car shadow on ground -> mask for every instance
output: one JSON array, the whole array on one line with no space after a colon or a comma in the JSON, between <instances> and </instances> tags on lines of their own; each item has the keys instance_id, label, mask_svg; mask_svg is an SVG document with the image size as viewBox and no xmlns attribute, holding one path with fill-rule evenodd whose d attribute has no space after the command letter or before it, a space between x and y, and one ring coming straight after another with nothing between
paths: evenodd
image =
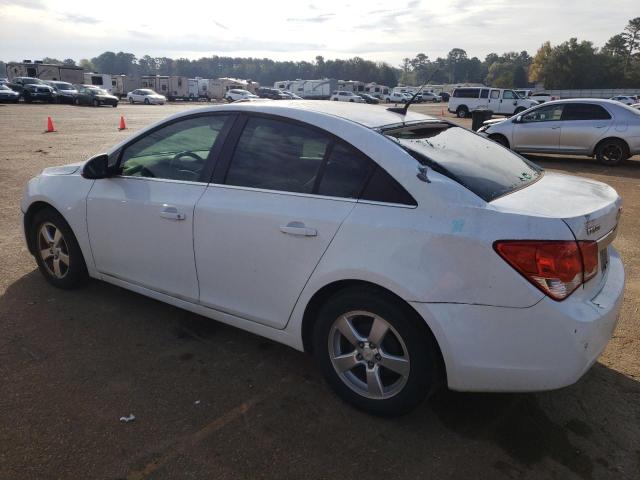
<instances>
[{"instance_id":1,"label":"car shadow on ground","mask_svg":"<svg viewBox=\"0 0 640 480\"><path fill-rule=\"evenodd\" d=\"M592 174L606 176L616 180L620 179L621 175L627 178L640 179L640 157L636 156L622 163L618 166L611 167L602 165L595 159L587 157L565 157L548 155L523 154L523 156L544 168L562 171L572 175L583 174L587 175Z\"/></svg>"},{"instance_id":2,"label":"car shadow on ground","mask_svg":"<svg viewBox=\"0 0 640 480\"><path fill-rule=\"evenodd\" d=\"M65 476L65 453L77 443L94 441L93 435L100 437L100 450L88 452L85 461L98 471L72 466L101 477L109 468L140 467L156 460L174 439L201 428L205 417L176 415L175 411L184 395L209 399L215 412L244 399L258 397L262 399L239 427L239 437L232 432L192 453L199 456L226 451L255 451L267 458L246 457L234 473L246 468L262 469L267 461L287 466L289 473L321 478L332 472L351 479L385 470L400 472L407 478L418 478L425 470L448 479L478 471L474 478L635 478L640 469L640 383L599 363L578 384L558 391L535 394L481 394L457 393L444 389L411 414L399 418L383 419L357 412L337 399L328 389L308 356L276 343L96 280L81 290L62 291L49 286L35 270L10 285L0 300L1 371L6 389L3 402L13 418L0 421L0 450L4 450L5 472L19 471L19 458L30 458L32 472ZM158 418L158 425L141 423L135 436L125 437L118 424L103 419L98 397L105 396L115 403L131 394L138 409L148 408L147 418ZM386 453L369 459L354 472L352 453L363 447ZM38 467L39 453L27 451L45 444L48 453L61 456L61 464L49 462ZM58 417L74 419L73 436L48 416L52 409ZM307 459L303 469L293 461L301 456ZM204 473L207 467L200 459L195 467ZM127 402L117 406L125 414ZM78 418L75 411L87 412Z\"/></svg>"}]
</instances>

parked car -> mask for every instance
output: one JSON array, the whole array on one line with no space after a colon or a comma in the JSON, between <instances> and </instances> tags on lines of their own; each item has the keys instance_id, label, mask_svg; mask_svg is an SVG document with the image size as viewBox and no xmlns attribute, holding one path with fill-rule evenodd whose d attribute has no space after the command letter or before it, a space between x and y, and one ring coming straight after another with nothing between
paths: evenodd
<instances>
[{"instance_id":1,"label":"parked car","mask_svg":"<svg viewBox=\"0 0 640 480\"><path fill-rule=\"evenodd\" d=\"M3 84L0 87L0 102L16 103L19 101L20 95L19 93L12 90L7 86Z\"/></svg>"},{"instance_id":2,"label":"parked car","mask_svg":"<svg viewBox=\"0 0 640 480\"><path fill-rule=\"evenodd\" d=\"M550 93L544 92L535 92L535 93L530 94L529 99L537 101L539 103L544 103L550 101L560 100L560 97L556 95L551 95Z\"/></svg>"},{"instance_id":3,"label":"parked car","mask_svg":"<svg viewBox=\"0 0 640 480\"><path fill-rule=\"evenodd\" d=\"M635 97L631 96L625 96L621 95L619 96L615 96L610 98L610 100L618 101L619 102L629 106L634 104L637 103L637 99Z\"/></svg>"},{"instance_id":4,"label":"parked car","mask_svg":"<svg viewBox=\"0 0 640 480\"><path fill-rule=\"evenodd\" d=\"M60 103L74 103L75 98L78 92L78 90L71 83L59 81L45 81L45 83L53 88L57 95L56 100Z\"/></svg>"},{"instance_id":5,"label":"parked car","mask_svg":"<svg viewBox=\"0 0 640 480\"><path fill-rule=\"evenodd\" d=\"M461 127L433 117L341 102L243 102L182 112L137 133L89 161L47 169L27 183L21 204L27 245L48 283L66 290L86 283L90 276L314 354L324 376L340 397L364 410L380 414L399 414L413 409L444 379L450 389L465 391L530 391L556 389L577 381L600 356L615 327L625 284L623 265L611 243L616 235L621 199L609 185L585 178L545 171L503 147Z\"/></svg>"},{"instance_id":6,"label":"parked car","mask_svg":"<svg viewBox=\"0 0 640 480\"><path fill-rule=\"evenodd\" d=\"M631 106L631 107L636 109L640 109L640 103L636 103L632 105Z\"/></svg>"},{"instance_id":7,"label":"parked car","mask_svg":"<svg viewBox=\"0 0 640 480\"><path fill-rule=\"evenodd\" d=\"M441 92L440 95L442 99L443 102L448 102L450 98L450 94L447 92Z\"/></svg>"},{"instance_id":8,"label":"parked car","mask_svg":"<svg viewBox=\"0 0 640 480\"><path fill-rule=\"evenodd\" d=\"M600 99L574 99L549 102L535 107L507 120L486 122L479 132L505 146L518 152L547 153L594 156L605 165L616 165L633 155L640 153L640 112L615 101Z\"/></svg>"},{"instance_id":9,"label":"parked car","mask_svg":"<svg viewBox=\"0 0 640 480\"><path fill-rule=\"evenodd\" d=\"M259 87L256 93L258 97L262 98L266 98L276 100L288 99L288 96L284 94L281 90L273 88L263 87Z\"/></svg>"},{"instance_id":10,"label":"parked car","mask_svg":"<svg viewBox=\"0 0 640 480\"><path fill-rule=\"evenodd\" d=\"M349 91L334 91L329 99L332 101L338 101L356 103L365 103L365 100L361 97L353 92Z\"/></svg>"},{"instance_id":11,"label":"parked car","mask_svg":"<svg viewBox=\"0 0 640 480\"><path fill-rule=\"evenodd\" d=\"M359 96L366 102L364 103L373 104L379 104L379 99L369 94L364 93L360 93Z\"/></svg>"},{"instance_id":12,"label":"parked car","mask_svg":"<svg viewBox=\"0 0 640 480\"><path fill-rule=\"evenodd\" d=\"M143 103L147 105L152 104L158 104L163 105L167 100L165 96L157 93L153 90L149 89L137 89L132 91L127 94L127 99L130 104L139 103Z\"/></svg>"},{"instance_id":13,"label":"parked car","mask_svg":"<svg viewBox=\"0 0 640 480\"><path fill-rule=\"evenodd\" d=\"M225 95L225 99L230 102L236 101L237 100L254 99L261 98L254 94L253 94L247 90L241 89L230 89Z\"/></svg>"},{"instance_id":14,"label":"parked car","mask_svg":"<svg viewBox=\"0 0 640 480\"><path fill-rule=\"evenodd\" d=\"M453 92L448 104L448 111L455 114L460 118L464 118L469 116L471 112L480 109L491 110L494 114L512 116L538 104L536 100L521 99L513 90L507 89L483 88L466 88L456 88Z\"/></svg>"},{"instance_id":15,"label":"parked car","mask_svg":"<svg viewBox=\"0 0 640 480\"><path fill-rule=\"evenodd\" d=\"M386 103L406 103L409 99L410 101L411 96L408 94L400 92L395 92L391 91L388 95L383 95L383 97Z\"/></svg>"},{"instance_id":16,"label":"parked car","mask_svg":"<svg viewBox=\"0 0 640 480\"><path fill-rule=\"evenodd\" d=\"M423 102L438 103L442 101L442 97L431 92L422 92L420 95Z\"/></svg>"},{"instance_id":17,"label":"parked car","mask_svg":"<svg viewBox=\"0 0 640 480\"><path fill-rule=\"evenodd\" d=\"M116 96L109 94L106 90L99 88L90 86L78 85L78 91L74 99L74 105L90 105L97 107L104 105L108 105L115 108L118 104L118 99Z\"/></svg>"},{"instance_id":18,"label":"parked car","mask_svg":"<svg viewBox=\"0 0 640 480\"><path fill-rule=\"evenodd\" d=\"M57 100L57 96L53 88L45 84L40 79L29 77L16 77L6 86L19 93L19 95L25 102L30 103L34 101L42 101L52 103Z\"/></svg>"},{"instance_id":19,"label":"parked car","mask_svg":"<svg viewBox=\"0 0 640 480\"><path fill-rule=\"evenodd\" d=\"M283 90L282 93L284 95L290 100L303 100L303 98L299 96L292 92Z\"/></svg>"},{"instance_id":20,"label":"parked car","mask_svg":"<svg viewBox=\"0 0 640 480\"><path fill-rule=\"evenodd\" d=\"M0 85L3 85L9 83L8 79L5 77L0 77Z\"/></svg>"}]
</instances>

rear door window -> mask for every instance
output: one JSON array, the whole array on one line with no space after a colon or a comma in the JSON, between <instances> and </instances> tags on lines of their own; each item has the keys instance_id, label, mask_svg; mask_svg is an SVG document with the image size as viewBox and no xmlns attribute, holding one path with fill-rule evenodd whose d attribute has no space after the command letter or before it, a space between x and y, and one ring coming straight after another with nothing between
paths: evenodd
<instances>
[{"instance_id":1,"label":"rear door window","mask_svg":"<svg viewBox=\"0 0 640 480\"><path fill-rule=\"evenodd\" d=\"M426 165L458 182L487 202L524 187L538 179L542 173L541 168L516 154L463 128L440 124L436 125L420 124L382 131L385 135L407 151L422 164Z\"/></svg>"},{"instance_id":2,"label":"rear door window","mask_svg":"<svg viewBox=\"0 0 640 480\"><path fill-rule=\"evenodd\" d=\"M611 118L610 114L600 105L584 103L570 103L565 106L562 116L562 121L591 120L605 120Z\"/></svg>"}]
</instances>

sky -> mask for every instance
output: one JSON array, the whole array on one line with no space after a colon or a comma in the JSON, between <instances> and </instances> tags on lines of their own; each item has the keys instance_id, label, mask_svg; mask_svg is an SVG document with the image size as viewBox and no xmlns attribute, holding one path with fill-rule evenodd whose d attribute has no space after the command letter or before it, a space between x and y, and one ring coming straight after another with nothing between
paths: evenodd
<instances>
[{"instance_id":1,"label":"sky","mask_svg":"<svg viewBox=\"0 0 640 480\"><path fill-rule=\"evenodd\" d=\"M322 0L217 2L213 0L142 2L115 0L100 2L69 0L0 0L0 60L40 59L45 57L81 59L94 57L105 51L126 51L140 57L144 55L195 58L212 55L266 57L276 60L314 60L318 54L326 59L358 56L399 66L403 58L423 53L433 60L457 46L482 59L487 53L526 50L532 55L546 39L556 44L575 36L601 46L612 36L622 31L629 19L640 15L639 0L610 0L605 3L592 0L463 0L384 0Z\"/></svg>"}]
</instances>

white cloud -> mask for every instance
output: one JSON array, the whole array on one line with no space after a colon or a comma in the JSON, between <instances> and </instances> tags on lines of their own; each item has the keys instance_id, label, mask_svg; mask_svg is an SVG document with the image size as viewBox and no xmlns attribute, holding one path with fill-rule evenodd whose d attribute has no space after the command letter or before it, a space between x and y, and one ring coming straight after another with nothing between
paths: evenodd
<instances>
[{"instance_id":1,"label":"white cloud","mask_svg":"<svg viewBox=\"0 0 640 480\"><path fill-rule=\"evenodd\" d=\"M123 0L97 3L75 0L0 0L0 60L49 57L66 58L93 57L107 50L131 52L137 55L202 57L215 54L239 56L269 57L280 60L311 60L319 54L327 58L345 58L357 55L398 65L402 58L424 52L431 58L444 55L453 47L464 48L470 56L484 57L487 53L527 50L532 54L546 39L556 44L573 36L603 45L609 37L621 31L631 17L636 16L636 0L612 0L606 5L574 0L557 1L443 0L436 3L423 0L365 0L327 0L310 2L283 0L275 8L272 2L251 0L231 6L205 0L190 0L178 12Z\"/></svg>"}]
</instances>

